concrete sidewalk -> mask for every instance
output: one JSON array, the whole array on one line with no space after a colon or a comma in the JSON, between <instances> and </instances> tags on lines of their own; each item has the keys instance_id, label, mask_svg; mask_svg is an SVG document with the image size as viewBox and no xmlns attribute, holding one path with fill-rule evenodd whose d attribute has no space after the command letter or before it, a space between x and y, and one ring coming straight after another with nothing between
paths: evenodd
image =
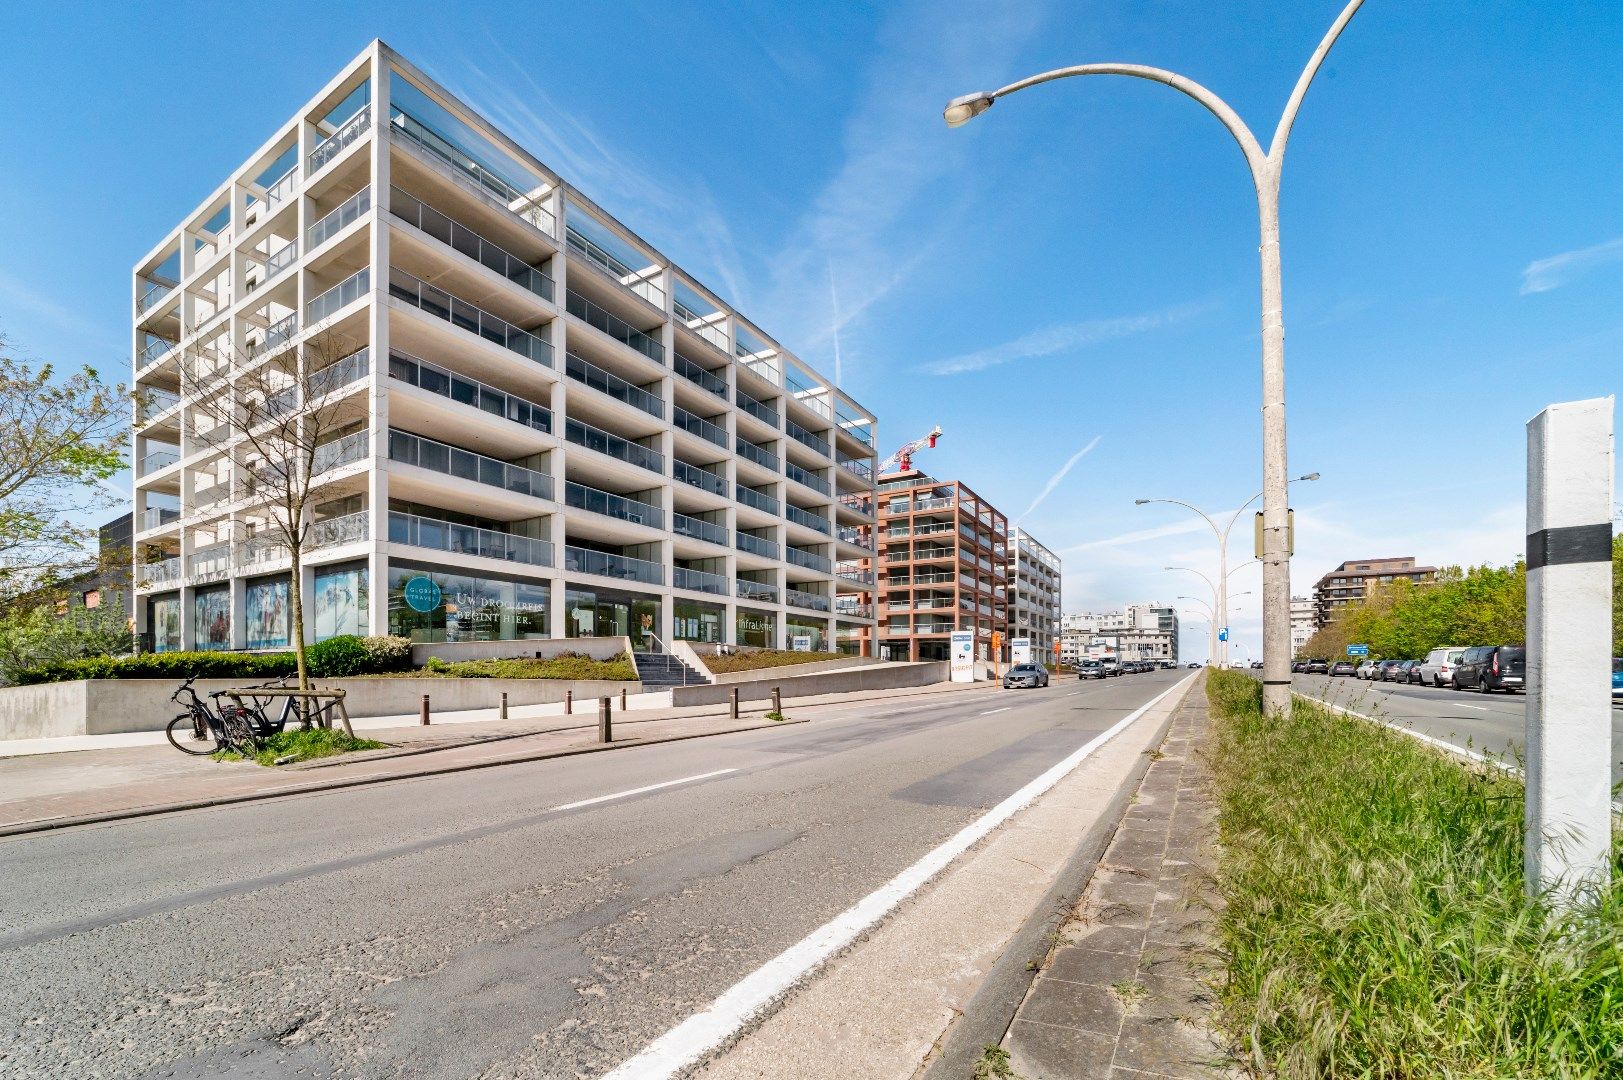
<instances>
[{"instance_id":1,"label":"concrete sidewalk","mask_svg":"<svg viewBox=\"0 0 1623 1080\"><path fill-rule=\"evenodd\" d=\"M482 710L420 726L415 718L375 718L374 724L355 723L358 731L389 744L389 748L271 768L243 762L220 762L183 755L168 744L123 745L0 759L0 835L372 783L777 726L764 718L764 708L742 709L736 721L725 706L651 709L622 713L614 701L614 743L598 743L596 702L583 703L573 715L533 716L541 707L511 710L509 720L499 720L496 710ZM793 723L803 711L842 705L931 698L945 693L995 695L1001 692L985 684L949 684L790 700L783 704Z\"/></svg>"}]
</instances>

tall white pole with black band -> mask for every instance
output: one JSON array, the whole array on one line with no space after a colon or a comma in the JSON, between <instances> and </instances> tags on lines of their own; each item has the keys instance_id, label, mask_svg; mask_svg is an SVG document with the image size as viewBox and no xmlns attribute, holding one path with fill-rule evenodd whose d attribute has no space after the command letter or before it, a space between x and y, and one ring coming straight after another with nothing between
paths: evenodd
<instances>
[{"instance_id":1,"label":"tall white pole with black band","mask_svg":"<svg viewBox=\"0 0 1623 1080\"><path fill-rule=\"evenodd\" d=\"M1612 511L1614 490L1613 397L1550 405L1527 424L1527 600L1525 869L1529 893L1549 893L1558 906L1570 905L1588 889L1608 880L1611 830L1611 722L1610 688Z\"/></svg>"}]
</instances>

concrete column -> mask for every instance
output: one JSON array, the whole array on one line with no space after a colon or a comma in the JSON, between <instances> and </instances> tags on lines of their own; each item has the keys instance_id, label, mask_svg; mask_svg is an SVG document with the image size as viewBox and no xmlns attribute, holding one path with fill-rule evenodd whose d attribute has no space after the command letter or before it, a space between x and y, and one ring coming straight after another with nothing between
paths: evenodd
<instances>
[{"instance_id":1,"label":"concrete column","mask_svg":"<svg viewBox=\"0 0 1623 1080\"><path fill-rule=\"evenodd\" d=\"M1612 759L1610 685L1611 602L1611 520L1614 492L1613 397L1551 405L1527 424L1527 605L1525 869L1529 893L1551 891L1558 904L1571 904L1587 887L1604 885L1608 879L1612 812L1610 765Z\"/></svg>"}]
</instances>

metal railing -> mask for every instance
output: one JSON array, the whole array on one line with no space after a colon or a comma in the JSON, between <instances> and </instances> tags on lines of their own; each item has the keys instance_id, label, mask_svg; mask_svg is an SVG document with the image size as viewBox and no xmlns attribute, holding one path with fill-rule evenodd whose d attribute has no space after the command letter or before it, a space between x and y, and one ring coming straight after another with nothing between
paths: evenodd
<instances>
[{"instance_id":1,"label":"metal railing","mask_svg":"<svg viewBox=\"0 0 1623 1080\"><path fill-rule=\"evenodd\" d=\"M718 446L726 447L727 435L725 430L711 421L697 416L678 406L674 406L672 421L674 426L708 441Z\"/></svg>"},{"instance_id":2,"label":"metal railing","mask_svg":"<svg viewBox=\"0 0 1623 1080\"><path fill-rule=\"evenodd\" d=\"M796 465L792 462L785 462L785 474L788 478L796 481L825 495L831 494L831 486L827 480Z\"/></svg>"},{"instance_id":3,"label":"metal railing","mask_svg":"<svg viewBox=\"0 0 1623 1080\"><path fill-rule=\"evenodd\" d=\"M737 454L762 466L775 473L781 471L781 463L778 457L757 444L739 437L735 441L735 449Z\"/></svg>"},{"instance_id":4,"label":"metal railing","mask_svg":"<svg viewBox=\"0 0 1623 1080\"><path fill-rule=\"evenodd\" d=\"M568 246L581 254L591 263L616 280L617 284L663 310L665 303L665 293L661 287L641 275L648 272L646 268L642 271L633 270L602 247L571 228L566 228Z\"/></svg>"},{"instance_id":5,"label":"metal railing","mask_svg":"<svg viewBox=\"0 0 1623 1080\"><path fill-rule=\"evenodd\" d=\"M553 566L552 544L547 541L395 511L389 513L389 542L454 553L543 566Z\"/></svg>"},{"instance_id":6,"label":"metal railing","mask_svg":"<svg viewBox=\"0 0 1623 1080\"><path fill-rule=\"evenodd\" d=\"M735 536L735 545L738 550L774 559L779 558L779 545L775 542L758 537L746 532L737 532Z\"/></svg>"},{"instance_id":7,"label":"metal railing","mask_svg":"<svg viewBox=\"0 0 1623 1080\"><path fill-rule=\"evenodd\" d=\"M779 426L780 417L778 412L769 406L741 390L735 390L735 400L743 411L767 424L775 429Z\"/></svg>"},{"instance_id":8,"label":"metal railing","mask_svg":"<svg viewBox=\"0 0 1623 1080\"><path fill-rule=\"evenodd\" d=\"M369 451L370 443L370 430L362 430L350 434L328 443L316 447L312 459L312 473L316 475L363 459Z\"/></svg>"},{"instance_id":9,"label":"metal railing","mask_svg":"<svg viewBox=\"0 0 1623 1080\"><path fill-rule=\"evenodd\" d=\"M552 434L552 412L540 405L407 354L391 351L389 369L391 377L429 392L548 434Z\"/></svg>"},{"instance_id":10,"label":"metal railing","mask_svg":"<svg viewBox=\"0 0 1623 1080\"><path fill-rule=\"evenodd\" d=\"M320 398L367 376L370 372L369 346L363 348L323 368L311 372L307 380L308 400Z\"/></svg>"},{"instance_id":11,"label":"metal railing","mask_svg":"<svg viewBox=\"0 0 1623 1080\"><path fill-rule=\"evenodd\" d=\"M342 281L324 291L306 304L306 323L316 324L366 295L370 288L370 267L364 267Z\"/></svg>"},{"instance_id":12,"label":"metal railing","mask_svg":"<svg viewBox=\"0 0 1623 1080\"><path fill-rule=\"evenodd\" d=\"M396 216L480 264L548 301L554 299L554 282L550 276L485 238L479 233L397 187L392 187L390 194L390 211Z\"/></svg>"},{"instance_id":13,"label":"metal railing","mask_svg":"<svg viewBox=\"0 0 1623 1080\"><path fill-rule=\"evenodd\" d=\"M664 585L664 569L660 564L630 557L588 549L565 546L565 569L572 572L588 573L637 581L648 584Z\"/></svg>"},{"instance_id":14,"label":"metal railing","mask_svg":"<svg viewBox=\"0 0 1623 1080\"><path fill-rule=\"evenodd\" d=\"M673 567L673 585L677 588L723 596L728 594L728 579L721 575L680 567Z\"/></svg>"},{"instance_id":15,"label":"metal railing","mask_svg":"<svg viewBox=\"0 0 1623 1080\"><path fill-rule=\"evenodd\" d=\"M831 456L831 447L828 441L814 434L791 420L787 420L785 426L785 432L791 438L824 457Z\"/></svg>"},{"instance_id":16,"label":"metal railing","mask_svg":"<svg viewBox=\"0 0 1623 1080\"><path fill-rule=\"evenodd\" d=\"M550 475L391 428L389 432L389 456L391 460L514 492L548 500L553 499L553 479Z\"/></svg>"},{"instance_id":17,"label":"metal railing","mask_svg":"<svg viewBox=\"0 0 1623 1080\"><path fill-rule=\"evenodd\" d=\"M674 359L674 369L677 374L723 400L727 399L727 384L724 380L678 352Z\"/></svg>"},{"instance_id":18,"label":"metal railing","mask_svg":"<svg viewBox=\"0 0 1623 1080\"><path fill-rule=\"evenodd\" d=\"M744 579L735 579L734 583L736 595L741 598L775 603L778 599L779 591L777 585Z\"/></svg>"},{"instance_id":19,"label":"metal railing","mask_svg":"<svg viewBox=\"0 0 1623 1080\"><path fill-rule=\"evenodd\" d=\"M556 220L551 211L532 202L531 197L489 170L473 156L456 143L398 108L391 106L391 128L423 149L456 169L476 185L502 202L508 210L550 235L556 235Z\"/></svg>"},{"instance_id":20,"label":"metal railing","mask_svg":"<svg viewBox=\"0 0 1623 1080\"><path fill-rule=\"evenodd\" d=\"M528 331L520 329L497 316L425 282L402 270L391 268L389 286L390 295L478 336L549 367L553 366L552 347L549 342Z\"/></svg>"},{"instance_id":21,"label":"metal railing","mask_svg":"<svg viewBox=\"0 0 1623 1080\"><path fill-rule=\"evenodd\" d=\"M791 588L785 588L785 600L787 604L805 609L829 612L831 606L830 598L821 594L805 592Z\"/></svg>"},{"instance_id":22,"label":"metal railing","mask_svg":"<svg viewBox=\"0 0 1623 1080\"><path fill-rule=\"evenodd\" d=\"M831 535L832 528L827 518L813 513L791 504L784 504L784 514L787 519L824 534Z\"/></svg>"},{"instance_id":23,"label":"metal railing","mask_svg":"<svg viewBox=\"0 0 1623 1080\"><path fill-rule=\"evenodd\" d=\"M790 546L785 548L785 560L791 564L822 573L831 573L833 568L833 562L827 557Z\"/></svg>"},{"instance_id":24,"label":"metal railing","mask_svg":"<svg viewBox=\"0 0 1623 1080\"><path fill-rule=\"evenodd\" d=\"M644 525L660 529L664 529L664 515L661 507L570 481L565 482L565 503L570 506L634 524Z\"/></svg>"},{"instance_id":25,"label":"metal railing","mask_svg":"<svg viewBox=\"0 0 1623 1080\"><path fill-rule=\"evenodd\" d=\"M676 459L673 463L673 476L675 480L718 495L725 495L727 488L726 477Z\"/></svg>"},{"instance_id":26,"label":"metal railing","mask_svg":"<svg viewBox=\"0 0 1623 1080\"><path fill-rule=\"evenodd\" d=\"M313 251L371 209L371 194L369 185L355 194L306 229L305 238L307 250Z\"/></svg>"},{"instance_id":27,"label":"metal railing","mask_svg":"<svg viewBox=\"0 0 1623 1080\"><path fill-rule=\"evenodd\" d=\"M588 300L574 291L568 291L566 297L566 308L568 312L609 337L622 343L660 364L664 365L664 345L656 339Z\"/></svg>"},{"instance_id":28,"label":"metal railing","mask_svg":"<svg viewBox=\"0 0 1623 1080\"><path fill-rule=\"evenodd\" d=\"M724 547L728 546L728 532L724 526L678 513L673 512L672 525L672 532L678 535L719 545Z\"/></svg>"},{"instance_id":29,"label":"metal railing","mask_svg":"<svg viewBox=\"0 0 1623 1080\"><path fill-rule=\"evenodd\" d=\"M742 485L735 485L735 498L738 503L758 509L775 516L780 514L780 502L775 498Z\"/></svg>"},{"instance_id":30,"label":"metal railing","mask_svg":"<svg viewBox=\"0 0 1623 1080\"><path fill-rule=\"evenodd\" d=\"M599 392L661 419L664 415L664 402L662 398L611 373L571 352L566 354L566 373L569 377Z\"/></svg>"},{"instance_id":31,"label":"metal railing","mask_svg":"<svg viewBox=\"0 0 1623 1080\"><path fill-rule=\"evenodd\" d=\"M308 158L308 171L313 174L359 138L371 127L371 104L367 103L348 119L338 126L334 132L314 148Z\"/></svg>"},{"instance_id":32,"label":"metal railing","mask_svg":"<svg viewBox=\"0 0 1623 1080\"><path fill-rule=\"evenodd\" d=\"M574 419L566 419L565 436L567 441L663 475L664 469L664 459L662 454Z\"/></svg>"},{"instance_id":33,"label":"metal railing","mask_svg":"<svg viewBox=\"0 0 1623 1080\"><path fill-rule=\"evenodd\" d=\"M366 540L369 536L369 511L364 510L313 523L307 545L312 548L321 548Z\"/></svg>"}]
</instances>

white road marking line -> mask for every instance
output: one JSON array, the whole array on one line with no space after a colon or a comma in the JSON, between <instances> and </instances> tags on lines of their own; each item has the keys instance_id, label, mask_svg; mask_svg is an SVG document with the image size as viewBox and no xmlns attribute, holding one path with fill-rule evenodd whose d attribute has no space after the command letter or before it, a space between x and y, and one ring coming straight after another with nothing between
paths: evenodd
<instances>
[{"instance_id":1,"label":"white road marking line","mask_svg":"<svg viewBox=\"0 0 1623 1080\"><path fill-rule=\"evenodd\" d=\"M606 1075L605 1080L662 1080L673 1076L719 1046L799 982L933 878L952 861L1060 781L1087 758L1167 696L1185 687L1194 674L1162 692L1033 780L845 912L831 920L724 992L708 1009L692 1015Z\"/></svg>"},{"instance_id":2,"label":"white road marking line","mask_svg":"<svg viewBox=\"0 0 1623 1080\"><path fill-rule=\"evenodd\" d=\"M985 716L1008 711L1013 707L1011 706L999 708L985 711L981 713L977 714L977 716Z\"/></svg>"},{"instance_id":3,"label":"white road marking line","mask_svg":"<svg viewBox=\"0 0 1623 1080\"><path fill-rule=\"evenodd\" d=\"M556 806L550 807L547 812L565 811L625 798L636 795L736 772L739 768L726 768L637 788Z\"/></svg>"},{"instance_id":4,"label":"white road marking line","mask_svg":"<svg viewBox=\"0 0 1623 1080\"><path fill-rule=\"evenodd\" d=\"M1453 707L1469 709L1485 712L1490 711L1485 707L1461 703Z\"/></svg>"}]
</instances>

